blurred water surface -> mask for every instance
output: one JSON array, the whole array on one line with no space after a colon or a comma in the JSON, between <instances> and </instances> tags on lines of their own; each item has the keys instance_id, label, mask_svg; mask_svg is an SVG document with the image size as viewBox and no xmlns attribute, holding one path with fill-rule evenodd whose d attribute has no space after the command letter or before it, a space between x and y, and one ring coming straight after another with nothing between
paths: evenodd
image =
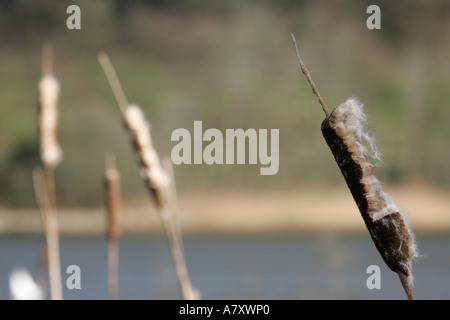
<instances>
[{"instance_id":1,"label":"blurred water surface","mask_svg":"<svg viewBox=\"0 0 450 320\"><path fill-rule=\"evenodd\" d=\"M203 299L406 299L396 275L385 266L368 235L351 235L327 233L318 233L299 236L290 235L246 236L187 236L184 242L188 269L194 286L200 290ZM119 299L181 299L180 293L167 243L162 236L125 236L120 240L119 283ZM107 240L101 236L75 237L63 236L61 240L61 262L65 299L107 299ZM450 234L437 235L419 234L417 240L421 255L414 265L414 293L418 299L450 299ZM41 238L37 236L5 235L0 237L0 299L11 299L8 282L9 275L15 267L26 267L38 280ZM68 265L79 265L81 272L81 289L69 290L65 285L69 276L66 272ZM375 264L381 267L381 289L369 290L366 285L367 278L371 275L366 273L367 267Z\"/></svg>"}]
</instances>

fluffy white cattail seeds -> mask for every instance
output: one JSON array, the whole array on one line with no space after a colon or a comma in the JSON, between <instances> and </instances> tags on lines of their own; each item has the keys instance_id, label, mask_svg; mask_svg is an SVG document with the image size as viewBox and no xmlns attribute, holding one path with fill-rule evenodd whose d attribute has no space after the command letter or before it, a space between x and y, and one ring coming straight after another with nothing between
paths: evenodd
<instances>
[{"instance_id":1,"label":"fluffy white cattail seeds","mask_svg":"<svg viewBox=\"0 0 450 320\"><path fill-rule=\"evenodd\" d=\"M43 163L48 166L54 167L59 164L62 159L62 152L57 140L58 112L58 99L60 88L58 80L53 75L47 75L40 79L38 87L39 95L38 99L39 107L40 153Z\"/></svg>"},{"instance_id":2,"label":"fluffy white cattail seeds","mask_svg":"<svg viewBox=\"0 0 450 320\"><path fill-rule=\"evenodd\" d=\"M322 132L327 143L330 148L350 190L375 244L383 259L392 271L402 273L407 277L411 277L411 267L412 259L417 256L413 235L409 227L407 215L398 207L387 193L383 192L381 183L375 176L372 165L368 160L370 154L362 141L367 140L373 149L373 141L364 130L364 124L366 117L363 111L363 107L355 98L351 98L334 109L322 122ZM379 158L377 151L374 158Z\"/></svg>"},{"instance_id":3,"label":"fluffy white cattail seeds","mask_svg":"<svg viewBox=\"0 0 450 320\"><path fill-rule=\"evenodd\" d=\"M141 174L147 185L153 194L158 205L163 206L165 202L165 193L170 182L170 180L168 176L162 168L160 162L159 157L153 145L150 133L150 128L141 109L136 105L130 105L125 108L124 113L125 124L130 133L142 167L141 170Z\"/></svg>"}]
</instances>

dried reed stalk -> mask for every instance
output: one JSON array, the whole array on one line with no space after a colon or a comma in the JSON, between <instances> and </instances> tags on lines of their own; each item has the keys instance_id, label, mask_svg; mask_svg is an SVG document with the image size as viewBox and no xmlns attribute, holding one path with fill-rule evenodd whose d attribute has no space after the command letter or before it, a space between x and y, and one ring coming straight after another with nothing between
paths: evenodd
<instances>
[{"instance_id":1,"label":"dried reed stalk","mask_svg":"<svg viewBox=\"0 0 450 320\"><path fill-rule=\"evenodd\" d=\"M36 203L40 209L41 219L41 224L44 231L47 230L46 222L46 216L44 208L44 181L43 171L41 167L36 167L32 169L33 185L35 195ZM46 238L46 232L44 238L41 242L40 254L38 263L37 280L39 277L39 283L45 292L44 288L49 280L49 265L48 248Z\"/></svg>"},{"instance_id":2,"label":"dried reed stalk","mask_svg":"<svg viewBox=\"0 0 450 320\"><path fill-rule=\"evenodd\" d=\"M379 160L379 156L374 147L374 140L364 132L364 124L366 117L363 111L363 107L356 99L351 98L337 107L330 114L314 83L300 57L294 35L292 35L298 61L302 70L316 95L326 115L321 125L323 135L344 177L374 243L381 256L389 268L398 274L402 284L409 299L415 299L408 281L412 281L412 261L417 255L413 234L409 226L407 214L398 207L387 193L383 192L381 183L375 176L372 165L368 160L370 154L363 141L368 141L374 157Z\"/></svg>"},{"instance_id":3,"label":"dried reed stalk","mask_svg":"<svg viewBox=\"0 0 450 320\"><path fill-rule=\"evenodd\" d=\"M41 215L45 232L45 245L41 249L40 263L41 263L48 268L49 281L50 285L50 298L53 300L62 300L62 295L61 274L60 267L59 244L59 238L56 212L53 208L47 187L48 188L50 184L46 181L50 178L47 176L48 172L44 171L40 168L34 168L33 175L34 187L39 206L41 211Z\"/></svg>"},{"instance_id":4,"label":"dried reed stalk","mask_svg":"<svg viewBox=\"0 0 450 320\"><path fill-rule=\"evenodd\" d=\"M184 251L183 244L180 219L178 202L178 198L176 188L176 184L174 172L172 162L170 158L166 156L163 159L162 163L164 171L166 172L170 180L170 183L168 189L168 202L170 205L170 212L171 212L174 231L178 234L181 249Z\"/></svg>"},{"instance_id":5,"label":"dried reed stalk","mask_svg":"<svg viewBox=\"0 0 450 320\"><path fill-rule=\"evenodd\" d=\"M192 287L184 259L184 249L180 223L179 218L179 212L178 201L176 191L175 178L171 160L166 157L163 160L163 164L164 170L167 174L170 182L167 188L167 208L165 209L165 213L162 217L163 221L163 225L166 233L172 235L169 237L171 240L171 249L174 259L178 261L176 264L176 271L181 282L184 283L183 295L188 300L200 300L200 291L197 289Z\"/></svg>"},{"instance_id":6,"label":"dried reed stalk","mask_svg":"<svg viewBox=\"0 0 450 320\"><path fill-rule=\"evenodd\" d=\"M111 63L108 57L105 53L99 53L98 59L106 75L118 103L124 119L125 126L130 135L133 147L137 155L141 170L141 175L158 209L164 231L170 247L178 278L179 283L184 299L191 300L198 298L196 292L192 286L187 270L183 251L181 243L181 238L174 227L173 219L173 214L171 210L169 191L171 180L161 166L159 157L157 152L153 145L150 133L150 128L143 112L137 105L128 103L117 76Z\"/></svg>"},{"instance_id":7,"label":"dried reed stalk","mask_svg":"<svg viewBox=\"0 0 450 320\"><path fill-rule=\"evenodd\" d=\"M115 161L113 156L106 156L106 167L104 180L105 184L105 200L108 216L107 214L108 230L108 299L117 299L118 295L118 269L119 249L118 245L120 234L120 226L119 217L121 202L120 173L115 167Z\"/></svg>"}]
</instances>

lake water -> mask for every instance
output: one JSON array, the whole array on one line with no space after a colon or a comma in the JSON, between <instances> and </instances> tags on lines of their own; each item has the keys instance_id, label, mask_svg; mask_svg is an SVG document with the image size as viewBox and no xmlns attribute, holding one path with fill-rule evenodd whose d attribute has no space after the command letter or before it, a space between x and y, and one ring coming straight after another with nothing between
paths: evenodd
<instances>
[{"instance_id":1,"label":"lake water","mask_svg":"<svg viewBox=\"0 0 450 320\"><path fill-rule=\"evenodd\" d=\"M405 294L397 276L386 267L368 235L351 235L327 233L319 233L300 236L286 235L252 236L185 236L184 243L188 270L193 284L201 293L203 299L237 300L248 299L406 299ZM166 240L161 236L125 236L120 239L119 280L119 299L182 299ZM62 271L64 290L64 299L107 299L107 240L101 236L78 237L63 236L60 243ZM420 234L416 235L421 256L414 264L414 292L417 299L450 299L450 234L439 235ZM41 243L40 236L5 235L0 237L0 299L11 299L8 282L9 275L15 267L25 267L37 278ZM69 265L79 265L81 272L81 289L69 290L65 285L67 277L66 270ZM366 269L371 265L378 265L381 270L381 289L368 290L366 283L369 276Z\"/></svg>"}]
</instances>

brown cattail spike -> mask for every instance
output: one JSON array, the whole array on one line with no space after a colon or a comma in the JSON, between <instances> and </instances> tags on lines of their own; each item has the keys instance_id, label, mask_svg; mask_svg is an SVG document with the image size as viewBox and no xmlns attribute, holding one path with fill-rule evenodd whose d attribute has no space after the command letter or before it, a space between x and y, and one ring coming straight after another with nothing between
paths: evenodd
<instances>
[{"instance_id":1,"label":"brown cattail spike","mask_svg":"<svg viewBox=\"0 0 450 320\"><path fill-rule=\"evenodd\" d=\"M394 202L389 195L383 192L381 184L374 174L373 168L368 159L369 155L379 160L379 155L374 146L374 140L363 131L366 117L363 111L363 106L354 98L349 99L329 113L308 71L301 60L294 36L292 35L299 64L321 105L326 115L321 126L322 133L344 177L368 230L377 249L385 262L392 271L398 273L405 291L410 299L414 297L407 281L412 279L411 269L413 260L417 255L414 238L409 226L407 214L402 211ZM369 152L364 142L368 142L372 153Z\"/></svg>"},{"instance_id":2,"label":"brown cattail spike","mask_svg":"<svg viewBox=\"0 0 450 320\"><path fill-rule=\"evenodd\" d=\"M363 129L363 121L365 117L361 105L357 100L352 98L334 109L332 113L322 122L322 133L335 158L338 165L344 177L374 242L383 259L392 271L402 273L407 277L411 275L411 263L416 254L414 240L409 228L407 216L398 208L389 195L383 192L381 184L375 175L372 166L368 160L368 152L362 141L364 137L368 138Z\"/></svg>"}]
</instances>

